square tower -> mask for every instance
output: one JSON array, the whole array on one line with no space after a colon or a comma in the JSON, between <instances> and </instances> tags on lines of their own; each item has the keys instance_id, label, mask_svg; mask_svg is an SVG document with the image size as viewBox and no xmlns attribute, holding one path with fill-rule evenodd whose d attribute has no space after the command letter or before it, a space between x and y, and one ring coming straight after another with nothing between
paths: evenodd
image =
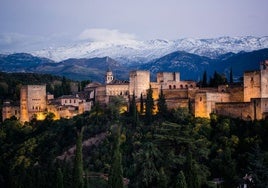
<instances>
[{"instance_id":1,"label":"square tower","mask_svg":"<svg viewBox=\"0 0 268 188\"><path fill-rule=\"evenodd\" d=\"M25 122L30 120L31 118L32 120L33 115L45 111L47 107L46 94L46 85L25 85L27 86L22 86L20 92L20 108L21 114L20 118L21 122Z\"/></svg>"},{"instance_id":2,"label":"square tower","mask_svg":"<svg viewBox=\"0 0 268 188\"><path fill-rule=\"evenodd\" d=\"M150 86L150 72L148 71L131 71L130 74L129 92L130 95L133 95L134 92L136 97L137 96L139 98L141 94L145 95Z\"/></svg>"}]
</instances>

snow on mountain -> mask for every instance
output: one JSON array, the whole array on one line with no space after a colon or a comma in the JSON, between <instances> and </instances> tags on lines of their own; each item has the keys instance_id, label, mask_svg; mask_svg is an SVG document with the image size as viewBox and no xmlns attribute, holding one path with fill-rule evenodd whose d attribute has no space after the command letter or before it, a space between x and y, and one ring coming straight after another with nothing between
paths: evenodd
<instances>
[{"instance_id":1,"label":"snow on mountain","mask_svg":"<svg viewBox=\"0 0 268 188\"><path fill-rule=\"evenodd\" d=\"M135 40L99 42L83 42L73 45L56 48L45 49L43 50L31 52L34 55L49 58L55 61L59 61L70 58L84 58L103 57L108 56L122 63L145 63L151 60L158 58L175 51L183 51L213 58L215 58L220 55L230 52L236 53L240 51L251 51L264 48L268 48L268 36L262 37L256 37L249 36L245 37L223 37L208 39L201 39L187 38L175 40L159 40L141 41Z\"/></svg>"}]
</instances>

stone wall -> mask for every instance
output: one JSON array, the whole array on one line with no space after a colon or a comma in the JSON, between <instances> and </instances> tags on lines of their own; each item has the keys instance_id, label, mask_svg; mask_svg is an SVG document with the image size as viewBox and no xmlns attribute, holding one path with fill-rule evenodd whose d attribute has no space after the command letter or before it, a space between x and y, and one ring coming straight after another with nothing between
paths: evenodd
<instances>
[{"instance_id":1,"label":"stone wall","mask_svg":"<svg viewBox=\"0 0 268 188\"><path fill-rule=\"evenodd\" d=\"M197 93L195 97L195 117L202 117L209 118L211 113L214 112L215 112L216 109L215 104L218 102L230 102L230 94L228 93L221 93L217 92L209 93L211 92L206 92L204 93Z\"/></svg>"},{"instance_id":2,"label":"stone wall","mask_svg":"<svg viewBox=\"0 0 268 188\"><path fill-rule=\"evenodd\" d=\"M216 103L216 113L220 115L226 116L234 118L240 118L246 120L251 120L253 115L251 108L251 103L249 102L232 102L230 103Z\"/></svg>"},{"instance_id":3,"label":"stone wall","mask_svg":"<svg viewBox=\"0 0 268 188\"><path fill-rule=\"evenodd\" d=\"M252 71L248 72L245 72L244 75L244 102L249 102L251 98L260 98L261 96L261 80L260 75L261 77L260 71Z\"/></svg>"},{"instance_id":4,"label":"stone wall","mask_svg":"<svg viewBox=\"0 0 268 188\"><path fill-rule=\"evenodd\" d=\"M180 73L178 72L159 72L161 73L157 73L157 82L160 83L173 82L171 81L178 82L180 81Z\"/></svg>"}]
</instances>

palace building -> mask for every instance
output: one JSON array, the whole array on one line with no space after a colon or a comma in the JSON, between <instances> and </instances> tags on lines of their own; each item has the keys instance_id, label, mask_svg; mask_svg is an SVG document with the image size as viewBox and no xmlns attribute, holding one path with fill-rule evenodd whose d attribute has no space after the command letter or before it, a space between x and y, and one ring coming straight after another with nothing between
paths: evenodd
<instances>
[{"instance_id":1,"label":"palace building","mask_svg":"<svg viewBox=\"0 0 268 188\"><path fill-rule=\"evenodd\" d=\"M121 96L127 103L131 96L135 96L139 107L141 95L145 100L147 91L151 87L153 91L153 97L156 105L161 88L166 99L167 105L169 109L182 108L187 108L193 113L195 117L210 118L210 114L213 113L220 115L247 120L260 120L268 117L268 59L260 64L260 70L256 71L248 71L244 73L244 80L243 84L222 85L215 88L203 88L197 87L197 83L193 81L181 81L179 72L163 72L157 73L157 77L156 82L150 82L150 72L138 70L129 72L129 81L125 80L116 80L111 70L107 70L104 84L94 82L87 85L84 89L84 93L79 93L72 95L62 96L56 99L52 95L46 94L46 85L29 85L21 87L20 105L12 105L8 100L4 103L2 111L2 119L4 120L13 116L19 118L21 122L29 121L33 118L41 119L45 118L44 114L51 112L55 115L55 118L70 118L74 116L91 110L91 108L96 102L102 105L107 105L113 96Z\"/></svg>"}]
</instances>

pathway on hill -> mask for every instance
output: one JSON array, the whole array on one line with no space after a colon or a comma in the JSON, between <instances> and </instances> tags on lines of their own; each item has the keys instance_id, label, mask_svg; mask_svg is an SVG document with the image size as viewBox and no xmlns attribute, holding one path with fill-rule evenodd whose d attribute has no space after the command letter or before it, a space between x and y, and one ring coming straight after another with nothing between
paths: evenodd
<instances>
[{"instance_id":1,"label":"pathway on hill","mask_svg":"<svg viewBox=\"0 0 268 188\"><path fill-rule=\"evenodd\" d=\"M84 141L83 140L82 146L83 148L88 147L92 147L90 146L96 145L96 146L98 145L107 137L108 133L106 132L102 133L101 133ZM76 146L77 145L73 145L71 148L66 151L61 155L56 157L57 159L62 160L67 160L67 161L71 159L71 158L75 156Z\"/></svg>"}]
</instances>

